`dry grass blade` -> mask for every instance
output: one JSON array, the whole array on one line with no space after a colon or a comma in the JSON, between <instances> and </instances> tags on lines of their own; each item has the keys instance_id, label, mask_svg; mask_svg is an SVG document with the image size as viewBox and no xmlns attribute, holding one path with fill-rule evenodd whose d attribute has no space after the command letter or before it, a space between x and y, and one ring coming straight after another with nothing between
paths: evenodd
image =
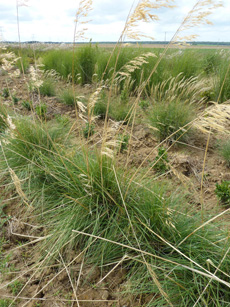
<instances>
[{"instance_id":1,"label":"dry grass blade","mask_svg":"<svg viewBox=\"0 0 230 307\"><path fill-rule=\"evenodd\" d=\"M35 295L32 295L34 296L27 301L29 302L27 302L21 307L24 307L33 299L39 294L56 278L63 272L67 269L64 268L59 271L59 272L55 274L55 276L50 279ZM81 252L70 262L69 263L67 266L67 267L71 265L75 261L82 255L84 255L87 250L96 240L96 239L94 240ZM46 257L43 261L44 262L50 253L48 253Z\"/></svg>"},{"instance_id":2,"label":"dry grass blade","mask_svg":"<svg viewBox=\"0 0 230 307\"><path fill-rule=\"evenodd\" d=\"M204 289L193 306L193 307L197 306L198 303L201 299L207 289L210 284L211 284L212 280L209 280L207 285L206 285ZM230 247L229 247L224 256L220 262L214 273L214 276L219 270L219 268L227 256L230 250Z\"/></svg>"},{"instance_id":3,"label":"dry grass blade","mask_svg":"<svg viewBox=\"0 0 230 307\"><path fill-rule=\"evenodd\" d=\"M18 299L23 300L25 300L34 301L34 300L42 302L50 302L50 303L54 301L54 298L32 298L20 296L19 295ZM96 299L94 300L77 300L79 301L77 302L87 303L101 303L105 302L114 303L118 303L118 300L102 300ZM78 301L74 300L76 299L61 299L55 298L55 301L59 302L63 302L68 304L69 303L73 303ZM13 299L16 297L8 295L3 295L3 298L8 298ZM27 303L26 303L22 306L26 306Z\"/></svg>"},{"instance_id":4,"label":"dry grass blade","mask_svg":"<svg viewBox=\"0 0 230 307\"><path fill-rule=\"evenodd\" d=\"M211 279L216 280L216 276L204 268L196 262L187 256L174 246L166 240L156 233L145 224L139 220L141 224L145 227L152 233L160 239L165 243L168 245L174 250L188 260L197 266L201 269L210 274L211 278ZM230 283L224 282L226 281L220 281L222 280L218 278L218 281L221 282L226 285L230 288Z\"/></svg>"},{"instance_id":5,"label":"dry grass blade","mask_svg":"<svg viewBox=\"0 0 230 307\"><path fill-rule=\"evenodd\" d=\"M10 168L9 167L9 171L13 182L15 186L16 190L19 195L23 200L26 205L31 208L33 207L28 203L28 200L25 194L22 189L21 184L21 182L15 172Z\"/></svg>"},{"instance_id":6,"label":"dry grass blade","mask_svg":"<svg viewBox=\"0 0 230 307\"><path fill-rule=\"evenodd\" d=\"M68 269L61 254L60 253L59 251L59 256L65 269L72 287L76 302L77 302L77 306L80 307L79 300L78 302L77 294L75 288L73 284L73 282Z\"/></svg>"},{"instance_id":7,"label":"dry grass blade","mask_svg":"<svg viewBox=\"0 0 230 307\"><path fill-rule=\"evenodd\" d=\"M209 145L211 133L211 129L210 132L208 135L207 143L206 144L206 148L204 156L203 164L202 175L200 187L200 194L201 210L201 217L202 223L203 225L204 211L204 202L203 191L203 187L204 175L206 162L207 156Z\"/></svg>"},{"instance_id":8,"label":"dry grass blade","mask_svg":"<svg viewBox=\"0 0 230 307\"><path fill-rule=\"evenodd\" d=\"M164 261L176 265L174 266L179 266L191 271L192 272L199 274L210 279L212 279L230 288L230 283L227 282L217 277L201 266L200 266L202 270L203 270L208 273L205 273L203 272L185 265L175 262L153 254L149 252L144 251L134 247L127 245L114 241L98 236L93 235L91 234L76 230L71 230L74 232L97 239L103 240L110 243L115 244L122 247L135 251L141 254L147 255L157 259L163 260ZM190 258L184 255L188 260L193 262ZM193 263L199 266L196 262ZM173 250L174 249L176 248L172 246ZM143 225L147 227L144 223Z\"/></svg>"},{"instance_id":9,"label":"dry grass blade","mask_svg":"<svg viewBox=\"0 0 230 307\"><path fill-rule=\"evenodd\" d=\"M209 220L207 221L197 228L190 234L183 239L177 246L178 247L184 242L191 236L196 233L196 232L204 227L218 218L224 215L229 212L230 212L230 208L226 210L215 216Z\"/></svg>"}]
</instances>

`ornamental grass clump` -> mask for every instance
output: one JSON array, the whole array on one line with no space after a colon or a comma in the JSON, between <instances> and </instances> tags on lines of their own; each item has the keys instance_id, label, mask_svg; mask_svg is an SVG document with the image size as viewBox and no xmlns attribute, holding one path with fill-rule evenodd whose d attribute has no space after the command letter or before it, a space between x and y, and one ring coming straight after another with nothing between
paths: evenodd
<instances>
[{"instance_id":1,"label":"ornamental grass clump","mask_svg":"<svg viewBox=\"0 0 230 307\"><path fill-rule=\"evenodd\" d=\"M188 140L189 133L188 132L189 124L195 117L195 110L192 106L179 101L173 101L168 103L163 101L155 103L152 107L152 109L149 113L148 117L150 126L154 128L154 131L160 141L168 140L171 141L179 139L180 141L184 141Z\"/></svg>"},{"instance_id":2,"label":"ornamental grass clump","mask_svg":"<svg viewBox=\"0 0 230 307\"><path fill-rule=\"evenodd\" d=\"M59 97L60 101L65 104L67 105L74 106L76 98L75 100L75 98L74 93L72 89L67 89L63 90Z\"/></svg>"},{"instance_id":3,"label":"ornamental grass clump","mask_svg":"<svg viewBox=\"0 0 230 307\"><path fill-rule=\"evenodd\" d=\"M46 155L52 155L59 150L68 144L69 139L67 136L68 129L66 129L61 125L54 124L50 122L49 124L34 121L30 119L26 118L19 118L14 121L14 130L11 129L11 133L8 133L3 140L3 144L2 148L5 159L2 160L3 165L7 168L7 164L12 169L22 170L29 165L37 165L38 161L39 161L41 156Z\"/></svg>"},{"instance_id":4,"label":"ornamental grass clump","mask_svg":"<svg viewBox=\"0 0 230 307\"><path fill-rule=\"evenodd\" d=\"M41 86L39 88L40 95L45 96L52 97L50 96L55 96L56 93L54 80L50 79L51 78L46 78L43 82Z\"/></svg>"},{"instance_id":5,"label":"ornamental grass clump","mask_svg":"<svg viewBox=\"0 0 230 307\"><path fill-rule=\"evenodd\" d=\"M133 182L129 185L129 179L114 163L110 158L96 154L91 154L78 150L70 159L66 154L50 156L44 155L39 162L41 167L45 169L42 190L37 187L32 193L36 199L35 205L39 213L42 207L43 224L49 232L47 240L42 243L42 252L49 255L49 259L57 257L60 253L67 256L70 249L85 251L85 258L88 263L104 266L113 263L120 263L127 271L127 283L123 283L123 291L135 295L147 296L152 298L150 306L157 306L166 304L170 301L172 305L185 306L191 307L202 293L206 285L211 285L203 292L202 299L210 306L214 306L217 301L223 302L230 300L228 277L221 272L227 272L230 264L230 260L226 255L228 248L226 233L219 228L208 223L199 229L200 225L200 214L191 214L185 197L177 191L170 193L164 184L152 184L145 182ZM159 281L154 283L153 276ZM215 270L221 264L220 270Z\"/></svg>"}]
</instances>

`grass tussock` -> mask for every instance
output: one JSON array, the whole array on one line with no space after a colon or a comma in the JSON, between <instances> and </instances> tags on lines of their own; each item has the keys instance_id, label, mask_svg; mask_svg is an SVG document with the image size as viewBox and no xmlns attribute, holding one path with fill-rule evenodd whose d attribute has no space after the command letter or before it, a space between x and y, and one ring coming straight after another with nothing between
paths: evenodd
<instances>
[{"instance_id":1,"label":"grass tussock","mask_svg":"<svg viewBox=\"0 0 230 307\"><path fill-rule=\"evenodd\" d=\"M225 161L227 166L230 167L230 140L228 139L223 141L222 141L220 145L219 146L219 152L221 156L222 156Z\"/></svg>"},{"instance_id":2,"label":"grass tussock","mask_svg":"<svg viewBox=\"0 0 230 307\"><path fill-rule=\"evenodd\" d=\"M76 99L74 93L72 89L66 89L61 92L59 96L59 100L63 103L67 105L74 106L74 105L76 101Z\"/></svg>"},{"instance_id":3,"label":"grass tussock","mask_svg":"<svg viewBox=\"0 0 230 307\"><path fill-rule=\"evenodd\" d=\"M169 140L175 140L179 139L185 141L188 139L188 132L189 124L195 117L195 110L193 106L186 104L182 102L176 101L169 102L169 103L163 101L153 105L151 110L148 115L150 126L154 128L155 133L160 141Z\"/></svg>"},{"instance_id":4,"label":"grass tussock","mask_svg":"<svg viewBox=\"0 0 230 307\"><path fill-rule=\"evenodd\" d=\"M56 87L53 80L48 78L44 80L42 84L39 88L39 91L42 96L46 96L50 97L55 96L56 92Z\"/></svg>"},{"instance_id":5,"label":"grass tussock","mask_svg":"<svg viewBox=\"0 0 230 307\"><path fill-rule=\"evenodd\" d=\"M88 154L83 150L74 151L71 155L64 151L60 151L60 142L64 134L57 130L46 134L42 128L37 139L37 127L35 135L31 128L30 138L28 141L28 127L25 137L11 139L9 143L4 146L4 153L10 167L15 169L20 177L30 163L30 184L24 184L24 189L37 212L42 212L43 222L50 234L49 238L43 244L43 251L48 250L51 256L55 258L59 253L66 255L70 249L77 249L86 250L87 261L99 265L104 265L120 261L125 257L125 264L129 272L127 284L123 291L138 295L153 294L150 306L158 306L168 301L179 306L191 306L203 290L206 285L210 284L202 297L209 306L215 306L215 301L226 301L230 299L227 284L227 277L220 272L227 272L230 264L229 258L225 256L228 246L225 232L210 224L198 230L200 223L200 215L188 214L188 207L185 198L178 192L169 194L165 184L151 184L143 182L129 184L129 177L125 176L123 171L118 168L110 158L96 154ZM167 295L167 299L163 296L154 297L154 293L159 292L159 285L152 281L152 269L161 287ZM221 268L213 275L221 261ZM20 124L16 124L16 129L20 130ZM47 247L53 246L51 250Z\"/></svg>"}]
</instances>

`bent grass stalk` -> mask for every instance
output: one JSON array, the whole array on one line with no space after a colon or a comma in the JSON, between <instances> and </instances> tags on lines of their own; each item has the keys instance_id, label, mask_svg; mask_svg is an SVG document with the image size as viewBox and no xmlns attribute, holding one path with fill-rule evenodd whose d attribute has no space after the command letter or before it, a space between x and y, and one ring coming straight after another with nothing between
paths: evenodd
<instances>
[{"instance_id":1,"label":"bent grass stalk","mask_svg":"<svg viewBox=\"0 0 230 307\"><path fill-rule=\"evenodd\" d=\"M230 288L230 283L227 282L217 277L213 274L204 268L188 257L184 255L187 259L195 264L203 270L204 272L198 270L176 262L153 254L149 252L141 250L137 248L127 245L114 241L104 238L100 236L96 236L92 234L76 230L72 230L73 232L87 236L97 239L112 243L113 244L135 251L141 254L147 255L160 260L173 264L177 266L180 266L192 272L197 273L201 275L210 279L212 279L221 283L229 288ZM173 250L174 249L176 248L172 246Z\"/></svg>"}]
</instances>

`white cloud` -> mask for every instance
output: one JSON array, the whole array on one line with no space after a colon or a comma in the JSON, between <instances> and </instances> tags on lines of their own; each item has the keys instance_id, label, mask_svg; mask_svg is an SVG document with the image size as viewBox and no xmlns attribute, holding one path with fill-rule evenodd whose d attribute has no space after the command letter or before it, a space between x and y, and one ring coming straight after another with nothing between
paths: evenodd
<instances>
[{"instance_id":1,"label":"white cloud","mask_svg":"<svg viewBox=\"0 0 230 307\"><path fill-rule=\"evenodd\" d=\"M67 0L63 1L53 0L29 0L29 7L20 7L19 10L21 39L24 41L33 39L44 41L73 41L74 19L78 6L79 0ZM94 0L93 3L94 8L89 17L92 21L88 26L89 30L86 36L94 41L116 41L119 37L125 23L126 18L134 0ZM166 9L162 9L155 12L160 16L160 21L148 24L142 24L139 29L149 36L153 36L157 40L164 40L166 31L167 41L171 38L179 26L183 19L196 2L196 0L176 0L175 3L178 7L172 10ZM191 33L195 33L200 34L199 40L225 41L229 41L229 34L230 26L229 22L230 8L230 0L224 0L225 8L221 8L215 11L215 14L210 18L214 22L214 26L202 26L192 29ZM0 0L0 24L5 39L17 41L17 29L15 0Z\"/></svg>"}]
</instances>

